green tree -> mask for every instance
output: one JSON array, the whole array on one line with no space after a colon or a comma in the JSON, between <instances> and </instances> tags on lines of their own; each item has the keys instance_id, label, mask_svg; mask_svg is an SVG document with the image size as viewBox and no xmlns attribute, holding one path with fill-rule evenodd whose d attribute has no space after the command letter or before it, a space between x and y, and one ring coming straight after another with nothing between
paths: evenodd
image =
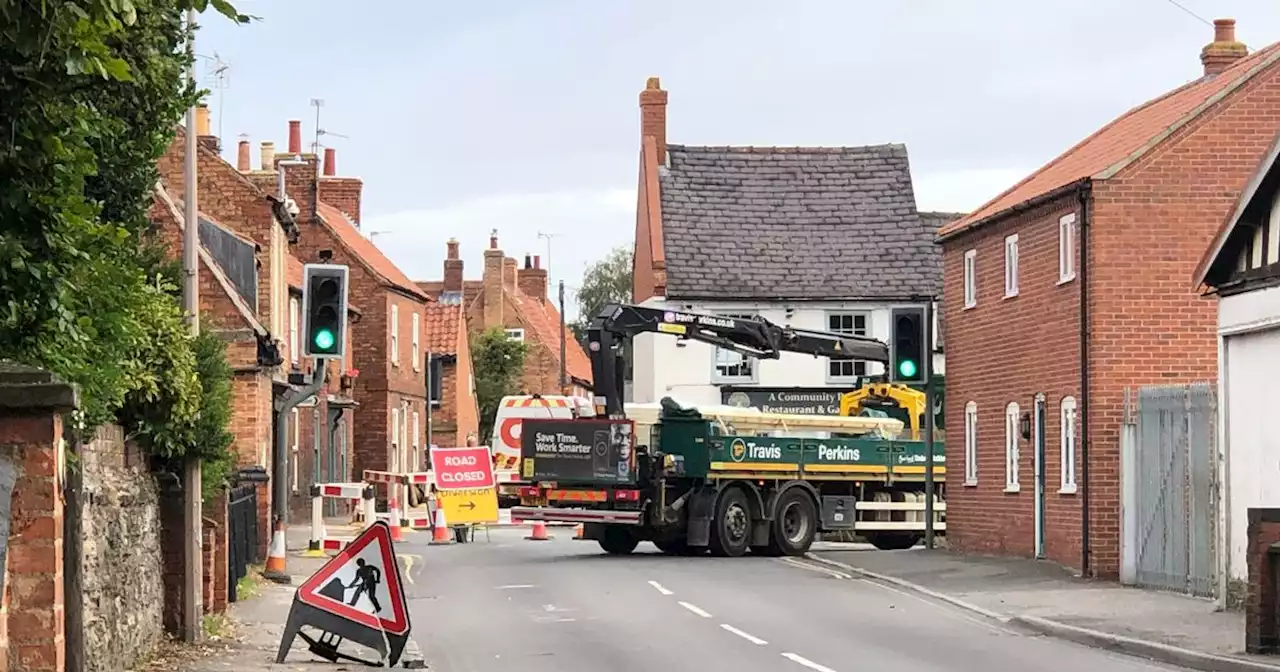
<instances>
[{"instance_id":1,"label":"green tree","mask_svg":"<svg viewBox=\"0 0 1280 672\"><path fill-rule=\"evenodd\" d=\"M520 382L528 346L523 342L509 338L502 328L494 328L480 334L471 344L477 402L479 410L479 425L481 440L487 442L490 438L495 417L502 397L520 393Z\"/></svg>"},{"instance_id":2,"label":"green tree","mask_svg":"<svg viewBox=\"0 0 1280 672\"><path fill-rule=\"evenodd\" d=\"M622 245L614 248L601 260L591 265L584 273L577 295L578 318L571 325L576 337L585 344L585 328L592 318L605 306L611 303L630 303L632 299L632 250L630 245Z\"/></svg>"}]
</instances>

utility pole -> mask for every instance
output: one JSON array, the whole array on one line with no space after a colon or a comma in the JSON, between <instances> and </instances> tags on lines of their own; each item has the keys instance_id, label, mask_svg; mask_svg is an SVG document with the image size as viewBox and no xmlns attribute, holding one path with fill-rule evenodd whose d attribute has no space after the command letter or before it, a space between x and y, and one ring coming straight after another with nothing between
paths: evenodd
<instances>
[{"instance_id":1,"label":"utility pole","mask_svg":"<svg viewBox=\"0 0 1280 672\"><path fill-rule=\"evenodd\" d=\"M199 642L203 638L202 511L202 481L201 464L198 457L189 456L185 459L183 480L184 568L182 629L184 642ZM198 151L197 107L194 101L187 112L185 142L184 171L183 284L184 311L193 335L199 335L199 303L198 270L199 223L197 167ZM187 49L192 61L187 74L192 85L196 83L195 58L196 11L192 5L187 11Z\"/></svg>"},{"instance_id":2,"label":"utility pole","mask_svg":"<svg viewBox=\"0 0 1280 672\"><path fill-rule=\"evenodd\" d=\"M568 389L567 370L566 360L567 358L567 346L565 308L565 289L564 280L558 281L558 296L560 319L560 380L561 394L567 394Z\"/></svg>"},{"instance_id":3,"label":"utility pole","mask_svg":"<svg viewBox=\"0 0 1280 672\"><path fill-rule=\"evenodd\" d=\"M934 421L934 406L935 394L933 370L934 339L933 320L934 312L933 297L924 302L924 356L921 358L925 381L924 441L926 458L925 469L925 540L926 548L931 549L935 548L934 521L935 476Z\"/></svg>"}]
</instances>

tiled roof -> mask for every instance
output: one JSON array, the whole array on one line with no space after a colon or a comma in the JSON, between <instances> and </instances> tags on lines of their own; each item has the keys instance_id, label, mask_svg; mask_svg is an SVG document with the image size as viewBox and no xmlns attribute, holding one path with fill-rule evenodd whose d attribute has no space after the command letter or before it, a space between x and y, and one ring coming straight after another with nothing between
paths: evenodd
<instances>
[{"instance_id":1,"label":"tiled roof","mask_svg":"<svg viewBox=\"0 0 1280 672\"><path fill-rule=\"evenodd\" d=\"M931 235L923 228L916 210L906 148L902 145L833 148L703 147L668 145L670 167L659 169L668 298L809 299L829 298L892 299L936 293L940 285L940 268Z\"/></svg>"},{"instance_id":2,"label":"tiled roof","mask_svg":"<svg viewBox=\"0 0 1280 672\"><path fill-rule=\"evenodd\" d=\"M428 300L428 296L370 241L361 234L349 217L333 206L321 201L316 205L319 216L338 237L344 245L370 269L387 283L413 296Z\"/></svg>"},{"instance_id":3,"label":"tiled roof","mask_svg":"<svg viewBox=\"0 0 1280 672\"><path fill-rule=\"evenodd\" d=\"M1196 80L1125 113L1041 168L965 217L944 226L938 232L939 237L946 237L975 226L1020 204L1068 186L1085 178L1106 179L1135 161L1169 135L1205 111L1280 57L1280 45L1273 45L1238 61L1216 76Z\"/></svg>"},{"instance_id":4,"label":"tiled roof","mask_svg":"<svg viewBox=\"0 0 1280 672\"><path fill-rule=\"evenodd\" d=\"M425 347L434 354L456 355L458 351L460 328L463 318L463 306L459 304L430 303L426 306L425 315Z\"/></svg>"},{"instance_id":5,"label":"tiled roof","mask_svg":"<svg viewBox=\"0 0 1280 672\"><path fill-rule=\"evenodd\" d=\"M533 332L532 339L542 344L551 350L554 359L559 363L560 325L560 314L551 303L533 298L517 290L512 299L520 313L523 323ZM590 362L580 344L566 324L564 332L566 355L566 373L570 376L589 383L592 379Z\"/></svg>"}]
</instances>

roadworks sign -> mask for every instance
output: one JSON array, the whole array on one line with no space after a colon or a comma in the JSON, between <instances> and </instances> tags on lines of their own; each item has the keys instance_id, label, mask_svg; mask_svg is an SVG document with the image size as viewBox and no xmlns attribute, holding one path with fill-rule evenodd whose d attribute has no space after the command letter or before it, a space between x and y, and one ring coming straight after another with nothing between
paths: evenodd
<instances>
[{"instance_id":1,"label":"roadworks sign","mask_svg":"<svg viewBox=\"0 0 1280 672\"><path fill-rule=\"evenodd\" d=\"M298 598L303 604L352 622L393 635L406 636L411 627L400 570L393 551L390 529L385 522L379 521L366 529L337 555L331 559L299 588Z\"/></svg>"},{"instance_id":2,"label":"roadworks sign","mask_svg":"<svg viewBox=\"0 0 1280 672\"><path fill-rule=\"evenodd\" d=\"M441 490L437 492L437 506L445 512L446 520L449 525L485 523L497 523L499 510L496 489L492 487L462 490Z\"/></svg>"}]
</instances>

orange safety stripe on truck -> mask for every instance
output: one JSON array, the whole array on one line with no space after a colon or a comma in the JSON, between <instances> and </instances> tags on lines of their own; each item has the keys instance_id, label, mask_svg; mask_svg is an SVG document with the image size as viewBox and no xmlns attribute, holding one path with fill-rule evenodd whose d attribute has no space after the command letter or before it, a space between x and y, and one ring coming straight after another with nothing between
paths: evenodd
<instances>
[{"instance_id":1,"label":"orange safety stripe on truck","mask_svg":"<svg viewBox=\"0 0 1280 672\"><path fill-rule=\"evenodd\" d=\"M574 501L597 502L603 502L607 501L607 492L603 491L563 490L550 490L546 492L546 498L550 501Z\"/></svg>"},{"instance_id":2,"label":"orange safety stripe on truck","mask_svg":"<svg viewBox=\"0 0 1280 672\"><path fill-rule=\"evenodd\" d=\"M554 406L562 408L568 407L568 403L564 399L558 398L554 399L538 398L531 397L523 399L508 399L503 402L503 407L531 407L536 406L547 407Z\"/></svg>"}]
</instances>

